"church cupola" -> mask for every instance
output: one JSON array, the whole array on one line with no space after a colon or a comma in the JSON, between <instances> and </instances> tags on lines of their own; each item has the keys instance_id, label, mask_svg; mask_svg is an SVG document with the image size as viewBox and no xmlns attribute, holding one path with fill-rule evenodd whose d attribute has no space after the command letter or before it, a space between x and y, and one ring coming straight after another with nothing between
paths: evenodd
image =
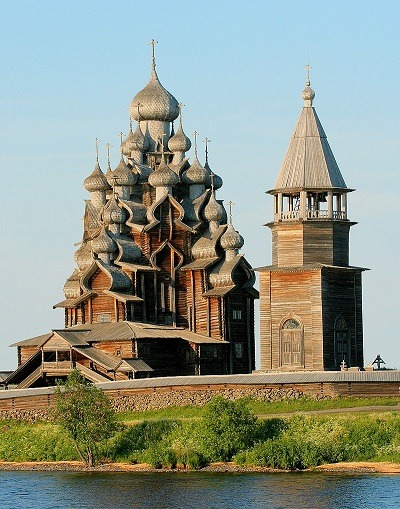
<instances>
[{"instance_id":1,"label":"church cupola","mask_svg":"<svg viewBox=\"0 0 400 509\"><path fill-rule=\"evenodd\" d=\"M185 134L183 131L182 122L182 110L183 104L179 102L179 126L177 132L169 139L168 143L168 147L170 151L174 153L173 164L177 164L184 159L186 153L191 147L191 142L189 138Z\"/></svg>"},{"instance_id":2,"label":"church cupola","mask_svg":"<svg viewBox=\"0 0 400 509\"><path fill-rule=\"evenodd\" d=\"M98 153L98 141L96 138L96 163L95 167L93 171L84 181L84 188L90 193L92 205L97 209L103 206L106 202L106 191L110 190L110 186L107 181L106 175L102 171L99 164Z\"/></svg>"},{"instance_id":3,"label":"church cupola","mask_svg":"<svg viewBox=\"0 0 400 509\"><path fill-rule=\"evenodd\" d=\"M137 121L147 121L149 141L149 150L153 152L157 151L159 139L165 134L168 141L170 134L170 123L178 117L179 113L179 107L178 102L173 95L168 92L160 83L156 70L155 54L154 50L156 41L151 40L152 52L152 66L150 79L147 85L139 92L135 96L131 101L130 110L131 117Z\"/></svg>"}]
</instances>

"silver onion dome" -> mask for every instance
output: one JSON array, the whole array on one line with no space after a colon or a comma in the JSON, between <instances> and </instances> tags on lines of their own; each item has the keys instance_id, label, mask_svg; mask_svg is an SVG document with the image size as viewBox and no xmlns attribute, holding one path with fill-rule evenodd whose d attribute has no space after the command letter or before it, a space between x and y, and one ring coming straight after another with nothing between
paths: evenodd
<instances>
[{"instance_id":1,"label":"silver onion dome","mask_svg":"<svg viewBox=\"0 0 400 509\"><path fill-rule=\"evenodd\" d=\"M200 184L205 184L207 177L207 172L205 168L201 165L196 156L194 161L190 167L182 175L182 182L189 185Z\"/></svg>"},{"instance_id":2,"label":"silver onion dome","mask_svg":"<svg viewBox=\"0 0 400 509\"><path fill-rule=\"evenodd\" d=\"M220 221L224 216L224 211L223 207L216 199L214 195L215 194L211 194L210 198L207 204L204 209L203 214L204 218L208 221Z\"/></svg>"},{"instance_id":3,"label":"silver onion dome","mask_svg":"<svg viewBox=\"0 0 400 509\"><path fill-rule=\"evenodd\" d=\"M102 215L103 221L107 224L123 224L127 218L127 214L125 210L118 206L117 201L114 194L104 208Z\"/></svg>"},{"instance_id":4,"label":"silver onion dome","mask_svg":"<svg viewBox=\"0 0 400 509\"><path fill-rule=\"evenodd\" d=\"M225 250L236 249L240 249L244 244L244 240L242 236L233 228L232 224L229 224L225 232L220 239L220 243L221 247Z\"/></svg>"},{"instance_id":5,"label":"silver onion dome","mask_svg":"<svg viewBox=\"0 0 400 509\"><path fill-rule=\"evenodd\" d=\"M122 143L122 151L125 156L130 156L132 152L145 152L149 147L149 142L141 130L140 123L138 123L134 133L132 131L132 127L130 127L130 131L125 139Z\"/></svg>"},{"instance_id":6,"label":"silver onion dome","mask_svg":"<svg viewBox=\"0 0 400 509\"><path fill-rule=\"evenodd\" d=\"M132 100L130 106L130 116L137 121L144 120L173 121L178 117L179 111L178 102L173 95L168 92L161 84L154 68L153 67L148 84L139 92L135 96Z\"/></svg>"},{"instance_id":7,"label":"silver onion dome","mask_svg":"<svg viewBox=\"0 0 400 509\"><path fill-rule=\"evenodd\" d=\"M190 150L191 146L191 142L189 138L185 134L182 129L182 125L180 124L178 129L174 136L171 137L168 142L168 147L171 152L186 152Z\"/></svg>"},{"instance_id":8,"label":"silver onion dome","mask_svg":"<svg viewBox=\"0 0 400 509\"><path fill-rule=\"evenodd\" d=\"M168 187L175 186L179 182L179 178L177 174L169 168L165 161L165 157L162 157L161 161L158 168L148 176L148 182L154 187Z\"/></svg>"},{"instance_id":9,"label":"silver onion dome","mask_svg":"<svg viewBox=\"0 0 400 509\"><path fill-rule=\"evenodd\" d=\"M104 226L103 226L101 231L97 238L91 241L93 251L98 254L107 253L111 254L117 250L117 246L115 242L107 233Z\"/></svg>"},{"instance_id":10,"label":"silver onion dome","mask_svg":"<svg viewBox=\"0 0 400 509\"><path fill-rule=\"evenodd\" d=\"M110 177L116 185L121 186L129 186L133 185L137 182L138 176L132 172L132 171L126 164L121 153L121 158L119 163L112 173Z\"/></svg>"},{"instance_id":11,"label":"silver onion dome","mask_svg":"<svg viewBox=\"0 0 400 509\"><path fill-rule=\"evenodd\" d=\"M97 162L93 171L84 181L84 187L87 191L91 192L96 191L105 191L110 189L110 186L105 175L102 171L98 162Z\"/></svg>"},{"instance_id":12,"label":"silver onion dome","mask_svg":"<svg viewBox=\"0 0 400 509\"><path fill-rule=\"evenodd\" d=\"M221 188L223 184L223 182L222 178L214 173L209 166L208 162L206 162L204 166L207 172L207 176L206 181L205 183L207 188L211 188L212 184L213 184L214 189L217 190ZM211 180L211 174L213 174L213 178Z\"/></svg>"}]
</instances>

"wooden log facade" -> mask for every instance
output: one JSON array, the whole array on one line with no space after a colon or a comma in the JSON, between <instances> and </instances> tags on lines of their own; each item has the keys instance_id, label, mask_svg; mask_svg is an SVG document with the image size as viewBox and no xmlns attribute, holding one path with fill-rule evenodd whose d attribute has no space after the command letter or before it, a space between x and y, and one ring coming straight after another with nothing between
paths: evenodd
<instances>
[{"instance_id":1,"label":"wooden log facade","mask_svg":"<svg viewBox=\"0 0 400 509\"><path fill-rule=\"evenodd\" d=\"M65 330L54 330L47 339L43 336L18 343L19 371L6 380L21 387L46 385L55 381L45 366L37 366L35 352L51 352L54 358L66 351L72 367L79 364L83 375L94 380L99 377L114 379L153 376L247 373L254 369L254 299L259 296L254 288L255 276L250 265L239 252L244 240L233 227L231 213L229 221L222 200L216 199L216 192L222 185L222 179L212 172L208 164L208 147L204 166L198 160L196 132L194 157L190 163L186 155L192 144L183 131L179 103L159 82L153 59L150 81L132 100L130 108L131 117L138 124L121 143L121 156L118 166L112 171L109 160L106 174L101 170L97 151L95 169L83 182L91 197L85 203L83 237L75 256L77 267L64 285L65 299L54 306L65 309ZM127 326L117 329L123 336L107 337L113 331L107 325L123 323ZM179 115L179 128L174 133L173 122Z\"/></svg>"},{"instance_id":2,"label":"wooden log facade","mask_svg":"<svg viewBox=\"0 0 400 509\"><path fill-rule=\"evenodd\" d=\"M348 189L338 167L312 103L315 95L308 80L302 95L304 102L303 108L273 190L268 192L274 197L274 221L268 224L272 233L272 265L260 269L260 322L261 369L267 371L336 370L345 369L349 366L363 368L363 340L361 272L366 269L349 266L349 230L354 223L347 219L347 194L353 190Z\"/></svg>"}]
</instances>

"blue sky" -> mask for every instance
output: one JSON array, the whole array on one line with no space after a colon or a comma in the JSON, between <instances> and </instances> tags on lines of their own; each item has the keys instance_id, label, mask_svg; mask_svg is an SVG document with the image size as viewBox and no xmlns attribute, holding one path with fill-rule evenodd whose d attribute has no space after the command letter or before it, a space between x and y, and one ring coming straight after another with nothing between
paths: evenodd
<instances>
[{"instance_id":1,"label":"blue sky","mask_svg":"<svg viewBox=\"0 0 400 509\"><path fill-rule=\"evenodd\" d=\"M2 309L0 331L0 369L16 368L16 351L7 345L63 326L63 313L51 307L63 298L63 284L74 268L73 254L81 237L85 192L81 183L91 172L95 163L94 138L100 138L100 163L105 168L105 143L112 144L112 165L118 164L118 132L127 130L129 101L148 81L150 69L150 39L156 39L157 70L162 83L185 107L183 112L184 130L191 138L195 129L212 140L209 149L210 167L225 180L218 197L234 203L234 224L246 240L242 251L255 268L271 262L271 232L262 226L272 219L272 199L264 192L272 187L302 105L301 92L304 86L306 62L311 64L311 84L316 93L314 104L347 185L357 190L349 196L349 219L359 222L351 230L351 264L373 269L364 274L364 327L366 363L380 353L389 366L400 368L397 317L398 256L399 248L399 93L400 1L322 1L312 4L308 1L132 1L21 1L16 4L2 1L0 23L1 90L0 109L1 234L0 299Z\"/></svg>"}]
</instances>

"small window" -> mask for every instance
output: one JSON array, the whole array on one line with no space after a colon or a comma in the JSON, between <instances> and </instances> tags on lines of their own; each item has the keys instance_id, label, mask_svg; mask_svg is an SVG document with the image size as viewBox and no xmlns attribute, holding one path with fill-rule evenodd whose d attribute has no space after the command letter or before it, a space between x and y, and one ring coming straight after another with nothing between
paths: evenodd
<instances>
[{"instance_id":1,"label":"small window","mask_svg":"<svg viewBox=\"0 0 400 509\"><path fill-rule=\"evenodd\" d=\"M235 357L238 359L242 359L243 357L243 343L235 343Z\"/></svg>"},{"instance_id":2,"label":"small window","mask_svg":"<svg viewBox=\"0 0 400 509\"><path fill-rule=\"evenodd\" d=\"M116 349L115 354L116 356L120 356L121 354L121 350L120 349Z\"/></svg>"},{"instance_id":3,"label":"small window","mask_svg":"<svg viewBox=\"0 0 400 509\"><path fill-rule=\"evenodd\" d=\"M98 314L97 318L97 322L100 323L110 322L111 321L111 317L110 313L101 313L103 314Z\"/></svg>"},{"instance_id":4,"label":"small window","mask_svg":"<svg viewBox=\"0 0 400 509\"><path fill-rule=\"evenodd\" d=\"M232 319L235 320L242 320L242 310L240 309L233 309L232 312Z\"/></svg>"}]
</instances>

